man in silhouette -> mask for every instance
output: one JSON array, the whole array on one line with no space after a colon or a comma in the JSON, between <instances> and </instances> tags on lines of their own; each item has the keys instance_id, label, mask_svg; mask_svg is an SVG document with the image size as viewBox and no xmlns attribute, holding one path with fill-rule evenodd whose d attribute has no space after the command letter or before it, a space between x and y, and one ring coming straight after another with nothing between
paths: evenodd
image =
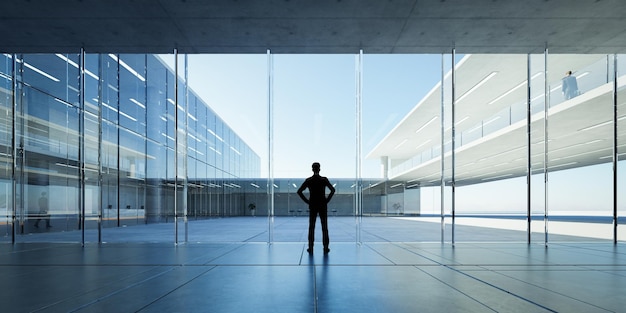
<instances>
[{"instance_id":1,"label":"man in silhouette","mask_svg":"<svg viewBox=\"0 0 626 313\"><path fill-rule=\"evenodd\" d=\"M315 232L315 226L317 215L319 214L322 227L323 237L324 253L328 253L330 251L329 246L329 240L327 220L327 206L335 192L335 188L332 186L327 178L319 175L320 169L320 164L316 161L312 166L313 175L305 180L298 190L297 193L303 201L309 205L309 224L308 237L309 247L306 252L313 253L314 238ZM309 197L308 199L304 196L303 191L308 188L309 190ZM330 193L326 197L326 188L330 189Z\"/></svg>"}]
</instances>

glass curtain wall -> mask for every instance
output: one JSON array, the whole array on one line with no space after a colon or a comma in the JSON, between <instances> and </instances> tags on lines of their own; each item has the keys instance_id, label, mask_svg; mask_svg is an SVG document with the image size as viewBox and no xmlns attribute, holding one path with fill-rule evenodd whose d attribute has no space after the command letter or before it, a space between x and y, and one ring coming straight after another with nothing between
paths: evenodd
<instances>
[{"instance_id":1,"label":"glass curtain wall","mask_svg":"<svg viewBox=\"0 0 626 313\"><path fill-rule=\"evenodd\" d=\"M16 56L17 74L22 79L17 82L19 93L16 93L17 110L16 125L17 164L16 179L18 183L16 191L18 234L49 232L52 228L56 232L65 231L74 234L69 240L80 241L79 232L72 232L81 228L81 205L79 200L81 155L79 151L81 107L80 101L79 54L57 55L47 55L29 54ZM19 241L27 237L17 237Z\"/></svg>"},{"instance_id":2,"label":"glass curtain wall","mask_svg":"<svg viewBox=\"0 0 626 313\"><path fill-rule=\"evenodd\" d=\"M150 239L159 241L186 240L184 223L189 216L196 219L222 215L242 215L242 193L223 192L225 186L236 187L243 176L259 177L260 163L258 155L199 97L187 87L185 75L175 76L174 57L136 54L54 54L2 55L2 89L1 106L4 110L2 126L3 134L2 224L6 240L91 242L119 240L147 240L124 235L124 227L152 223L172 223L175 217L181 221L179 237L173 237L174 232L156 234ZM14 154L16 172L12 172Z\"/></svg>"},{"instance_id":3,"label":"glass curtain wall","mask_svg":"<svg viewBox=\"0 0 626 313\"><path fill-rule=\"evenodd\" d=\"M13 67L14 59L6 55L1 55L0 58L0 160L0 233L2 237L1 241L12 241L12 222L14 198L13 197L13 151L12 147L13 133L13 100L13 88L14 76Z\"/></svg>"},{"instance_id":4,"label":"glass curtain wall","mask_svg":"<svg viewBox=\"0 0 626 313\"><path fill-rule=\"evenodd\" d=\"M443 182L431 181L440 192L420 186L420 217L428 214L425 208L439 199L445 216L454 215L454 222L449 218L441 232L443 240L493 240L528 241L532 242L609 240L613 238L613 202L617 201L617 213L621 212L619 191L613 192L612 137L614 57L610 55L551 55L545 51L536 54L520 55L443 55L451 58L455 64L454 71L442 70L442 113L429 111L427 103L436 101L433 93L421 95L421 101L401 121L393 123L395 128L378 141L369 156L379 157L387 175L381 182L391 187L403 186L405 190L390 196L386 187L378 193L383 207L389 197L395 197L406 205L410 192L405 189L427 175L418 172L427 167L430 157L415 152L400 157L404 144L413 144L405 128L416 127L443 115L443 140L419 127L423 140L441 140L445 157L438 172ZM375 71L371 63L365 62L365 96L374 91L366 84L371 77L385 77ZM564 77L570 69L577 82L576 90L568 95ZM412 121L412 114L419 116L427 122ZM617 83L618 110L621 84ZM616 119L618 124L622 121L618 112ZM394 214L387 209L383 215ZM619 126L615 131L619 139ZM401 58L394 54L394 61ZM621 180L617 175L617 187Z\"/></svg>"},{"instance_id":5,"label":"glass curtain wall","mask_svg":"<svg viewBox=\"0 0 626 313\"><path fill-rule=\"evenodd\" d=\"M614 213L622 217L626 211L621 194L625 184L623 165L623 72L623 55L575 55L540 53L525 55L465 55L456 53L437 55L239 55L51 54L1 55L0 107L4 113L0 123L0 210L5 241L80 241L147 240L126 235L124 226L163 223L165 231L153 234L149 240L168 241L260 240L306 242L307 207L294 192L311 173L311 162L321 162L323 175L330 178L338 192L329 206L331 241L407 241L527 240L528 209L533 217L531 242L614 240ZM239 238L229 237L215 220L194 224L186 222L228 216L228 227L246 229ZM416 231L399 234L383 227L405 222ZM364 178L361 208L355 198L356 180ZM576 89L567 89L565 85L576 79ZM454 212L454 233L449 216Z\"/></svg>"},{"instance_id":6,"label":"glass curtain wall","mask_svg":"<svg viewBox=\"0 0 626 313\"><path fill-rule=\"evenodd\" d=\"M305 179L313 174L312 163L318 161L321 165L320 175L328 177L336 192L328 206L330 237L331 242L355 242L355 184L356 170L355 65L355 55L291 55L275 54L273 58L273 174L275 186L274 201L274 241L296 241L307 242L308 206L295 193ZM322 233L320 221L318 217L315 236L317 245L321 250ZM304 193L308 196L308 190Z\"/></svg>"}]
</instances>

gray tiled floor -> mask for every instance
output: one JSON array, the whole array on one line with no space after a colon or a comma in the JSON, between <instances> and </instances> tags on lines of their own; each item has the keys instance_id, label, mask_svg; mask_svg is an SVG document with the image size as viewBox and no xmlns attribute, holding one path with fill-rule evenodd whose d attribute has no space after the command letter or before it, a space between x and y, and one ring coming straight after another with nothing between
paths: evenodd
<instances>
[{"instance_id":1,"label":"gray tiled floor","mask_svg":"<svg viewBox=\"0 0 626 313\"><path fill-rule=\"evenodd\" d=\"M275 242L269 245L256 237L268 238L266 220L248 218L191 222L188 243L176 245L163 239L170 238L171 229L161 232L163 225L136 226L107 231L108 244L87 243L84 247L75 243L41 243L29 236L31 242L0 243L1 312L375 312L618 312L626 309L626 245L603 241L563 240L545 245L541 243L526 244L522 241L496 242L463 241L455 244L421 241L389 241L382 229L393 229L397 232L415 232L415 224L399 223L395 220L382 218L376 220L377 225L364 233L364 239L374 236L379 239L357 243L339 238L350 238L351 222L337 219L331 226L331 253L323 255L319 245L313 255L308 255L302 233L307 219L297 218L276 221ZM467 239L483 230L466 228ZM214 232L223 228L230 230L220 236ZM420 225L417 229L428 230L432 225ZM68 238L75 238L75 234L62 234ZM287 241L288 234L298 240Z\"/></svg>"}]
</instances>

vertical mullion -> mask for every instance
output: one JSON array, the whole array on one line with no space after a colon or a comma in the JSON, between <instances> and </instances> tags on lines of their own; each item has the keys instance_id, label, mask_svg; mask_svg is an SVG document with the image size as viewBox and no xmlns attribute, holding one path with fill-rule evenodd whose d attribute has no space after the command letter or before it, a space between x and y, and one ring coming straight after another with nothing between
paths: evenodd
<instances>
[{"instance_id":1,"label":"vertical mullion","mask_svg":"<svg viewBox=\"0 0 626 313\"><path fill-rule=\"evenodd\" d=\"M268 112L268 181L267 185L268 199L268 244L272 244L274 235L274 175L273 171L274 141L273 134L274 130L273 119L273 79L273 56L268 48L267 53L268 88L267 108Z\"/></svg>"},{"instance_id":2,"label":"vertical mullion","mask_svg":"<svg viewBox=\"0 0 626 313\"><path fill-rule=\"evenodd\" d=\"M79 226L81 230L81 245L84 246L85 242L85 166L85 121L85 104L85 52L84 48L80 48L79 65L79 111L78 144L79 180L79 218Z\"/></svg>"},{"instance_id":3,"label":"vertical mullion","mask_svg":"<svg viewBox=\"0 0 626 313\"><path fill-rule=\"evenodd\" d=\"M527 114L527 180L527 200L527 241L529 245L531 242L531 185L532 169L532 163L531 156L532 158L531 147L531 121L532 123L531 112L531 56L530 52L527 56L527 108L526 106Z\"/></svg>"},{"instance_id":4,"label":"vertical mullion","mask_svg":"<svg viewBox=\"0 0 626 313\"><path fill-rule=\"evenodd\" d=\"M548 84L548 48L546 44L543 54L544 60L544 71L543 75L544 91L543 125L543 169L544 207L543 212L544 234L544 245L548 246L548 110L550 107L550 88Z\"/></svg>"}]
</instances>

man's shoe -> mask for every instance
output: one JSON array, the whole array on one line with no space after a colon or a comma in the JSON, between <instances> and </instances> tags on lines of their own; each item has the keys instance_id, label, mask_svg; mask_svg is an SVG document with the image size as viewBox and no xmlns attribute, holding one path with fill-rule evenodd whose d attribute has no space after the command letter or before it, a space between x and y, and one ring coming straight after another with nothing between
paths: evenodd
<instances>
[{"instance_id":1,"label":"man's shoe","mask_svg":"<svg viewBox=\"0 0 626 313\"><path fill-rule=\"evenodd\" d=\"M307 251L310 255L311 254L313 253L313 249L312 248L308 248Z\"/></svg>"},{"instance_id":2,"label":"man's shoe","mask_svg":"<svg viewBox=\"0 0 626 313\"><path fill-rule=\"evenodd\" d=\"M328 248L324 248L324 253L326 254L330 252L330 249Z\"/></svg>"}]
</instances>

